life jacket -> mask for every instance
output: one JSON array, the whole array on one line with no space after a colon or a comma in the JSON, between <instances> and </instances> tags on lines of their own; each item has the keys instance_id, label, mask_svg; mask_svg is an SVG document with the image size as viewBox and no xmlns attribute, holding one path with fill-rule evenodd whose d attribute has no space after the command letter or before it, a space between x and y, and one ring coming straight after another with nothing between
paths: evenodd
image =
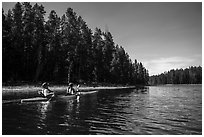
<instances>
[{"instance_id":1,"label":"life jacket","mask_svg":"<svg viewBox=\"0 0 204 137\"><path fill-rule=\"evenodd\" d=\"M47 89L42 89L42 93L45 97L49 94L49 90Z\"/></svg>"},{"instance_id":2,"label":"life jacket","mask_svg":"<svg viewBox=\"0 0 204 137\"><path fill-rule=\"evenodd\" d=\"M48 89L42 89L42 93L45 97L51 93L52 93L54 92Z\"/></svg>"},{"instance_id":3,"label":"life jacket","mask_svg":"<svg viewBox=\"0 0 204 137\"><path fill-rule=\"evenodd\" d=\"M75 91L72 87L68 87L68 91L66 91L70 94L74 94L75 92Z\"/></svg>"}]
</instances>

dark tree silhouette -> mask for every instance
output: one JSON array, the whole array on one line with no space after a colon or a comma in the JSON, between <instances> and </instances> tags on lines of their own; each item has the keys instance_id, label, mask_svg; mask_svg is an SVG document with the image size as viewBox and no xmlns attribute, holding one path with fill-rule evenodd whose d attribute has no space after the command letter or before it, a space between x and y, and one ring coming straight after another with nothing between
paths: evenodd
<instances>
[{"instance_id":1,"label":"dark tree silhouette","mask_svg":"<svg viewBox=\"0 0 204 137\"><path fill-rule=\"evenodd\" d=\"M69 81L85 83L95 82L102 83L125 84L148 84L148 72L145 68L142 63L135 60L133 64L128 54L122 46L115 44L111 32L107 31L103 32L100 28L96 28L93 33L81 16L77 15L72 8L67 8L65 14L60 18L53 9L49 14L48 19L44 19L45 13L43 5L36 4L32 6L29 2L20 3L18 2L12 10L9 10L7 14L2 11L2 37L3 45L2 43L3 75L3 82L7 82L11 81L15 82L22 81L30 82L47 81L60 82L60 83ZM189 74L194 76L194 72ZM194 77L199 78L199 74Z\"/></svg>"},{"instance_id":2,"label":"dark tree silhouette","mask_svg":"<svg viewBox=\"0 0 204 137\"><path fill-rule=\"evenodd\" d=\"M201 66L197 67L192 67L192 66L183 70L184 69L177 69L175 70L173 69L167 72L163 73L159 75L155 75L150 77L149 82L150 85L167 84L202 84L202 68Z\"/></svg>"}]
</instances>

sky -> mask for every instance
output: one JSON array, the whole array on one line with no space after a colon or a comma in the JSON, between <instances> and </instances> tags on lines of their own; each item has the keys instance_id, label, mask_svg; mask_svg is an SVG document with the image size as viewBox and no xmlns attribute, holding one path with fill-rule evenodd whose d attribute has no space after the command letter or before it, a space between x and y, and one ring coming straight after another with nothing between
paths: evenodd
<instances>
[{"instance_id":1,"label":"sky","mask_svg":"<svg viewBox=\"0 0 204 137\"><path fill-rule=\"evenodd\" d=\"M100 28L103 31L107 30L111 32L114 42L120 46L124 47L125 51L129 54L133 62L136 59L143 64L145 68L149 71L149 75L156 75L172 69L188 68L190 66L202 66L202 2L196 2L192 3L186 2L179 3L179 2L107 2L61 2L37 2L45 7L46 15L45 20L52 9L55 10L60 17L65 13L67 8L70 7L77 13L77 15L82 17L89 27L94 32L96 27ZM15 3L8 3L2 2L2 8L6 11L14 7Z\"/></svg>"}]
</instances>

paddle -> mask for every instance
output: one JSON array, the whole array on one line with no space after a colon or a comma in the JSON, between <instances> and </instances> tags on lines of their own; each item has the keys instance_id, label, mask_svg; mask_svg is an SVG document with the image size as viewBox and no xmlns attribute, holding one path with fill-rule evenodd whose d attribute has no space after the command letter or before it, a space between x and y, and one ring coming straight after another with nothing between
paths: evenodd
<instances>
[{"instance_id":1,"label":"paddle","mask_svg":"<svg viewBox=\"0 0 204 137\"><path fill-rule=\"evenodd\" d=\"M80 93L79 91L78 93L80 85L78 85L76 91L77 91L76 95L77 97L77 101L79 101L80 95L79 97Z\"/></svg>"},{"instance_id":2,"label":"paddle","mask_svg":"<svg viewBox=\"0 0 204 137\"><path fill-rule=\"evenodd\" d=\"M79 91L79 89L80 85L77 85L77 91Z\"/></svg>"},{"instance_id":3,"label":"paddle","mask_svg":"<svg viewBox=\"0 0 204 137\"><path fill-rule=\"evenodd\" d=\"M53 95L50 97L48 101L50 101L56 96L54 91L52 91L49 89L50 92L53 92ZM51 95L51 94L50 93L50 95Z\"/></svg>"},{"instance_id":4,"label":"paddle","mask_svg":"<svg viewBox=\"0 0 204 137\"><path fill-rule=\"evenodd\" d=\"M51 101L55 96L56 95L52 96L48 99L47 103L48 102Z\"/></svg>"}]
</instances>

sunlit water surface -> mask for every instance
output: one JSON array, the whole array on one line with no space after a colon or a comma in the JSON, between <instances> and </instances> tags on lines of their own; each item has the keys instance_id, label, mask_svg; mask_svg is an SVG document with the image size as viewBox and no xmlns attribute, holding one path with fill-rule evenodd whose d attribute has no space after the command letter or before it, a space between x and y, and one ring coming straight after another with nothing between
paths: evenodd
<instances>
[{"instance_id":1,"label":"sunlit water surface","mask_svg":"<svg viewBox=\"0 0 204 137\"><path fill-rule=\"evenodd\" d=\"M176 135L180 134L184 135L197 134L202 134L202 85L170 85L168 86L159 86L130 90L115 90L99 91L98 93L82 96L78 101L74 99L68 100L55 101L48 103L36 102L38 103L6 104L2 104L2 130L3 134L46 134L50 134L54 135L59 134L81 134L85 135L90 134L114 134L121 135L139 134L146 135L150 134L155 135L161 134L168 135Z\"/></svg>"}]
</instances>

